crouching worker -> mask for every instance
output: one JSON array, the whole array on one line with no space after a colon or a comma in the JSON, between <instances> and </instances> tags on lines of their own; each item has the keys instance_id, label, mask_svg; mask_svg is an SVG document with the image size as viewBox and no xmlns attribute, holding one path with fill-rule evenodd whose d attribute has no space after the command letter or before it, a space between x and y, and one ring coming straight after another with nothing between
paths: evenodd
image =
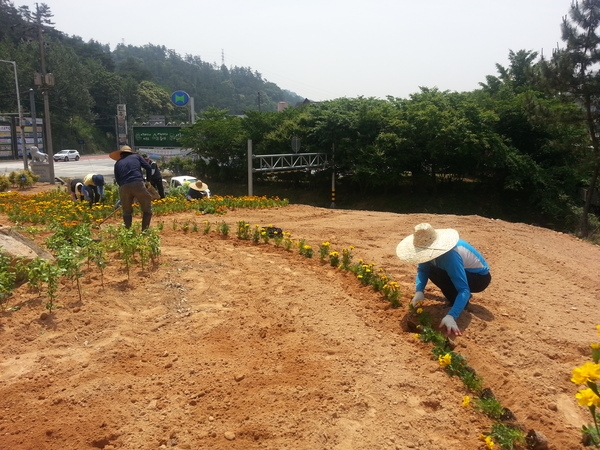
<instances>
[{"instance_id":1,"label":"crouching worker","mask_svg":"<svg viewBox=\"0 0 600 450\"><path fill-rule=\"evenodd\" d=\"M414 227L414 234L408 236L399 243L396 249L397 256L402 260L409 263L417 264L416 287L416 292L411 302L414 307L424 300L424 290L429 280L440 289L448 301L450 306L449 313L442 319L439 329L445 327L447 335L462 335L456 321L474 293L483 292L491 282L490 268L481 254L467 242L459 238L459 233L453 229L434 229L429 223L422 223Z\"/></svg>"},{"instance_id":2,"label":"crouching worker","mask_svg":"<svg viewBox=\"0 0 600 450\"><path fill-rule=\"evenodd\" d=\"M116 161L114 168L114 178L119 187L119 194L123 213L122 214L125 227L130 228L132 224L133 208L134 198L139 204L143 214L141 227L142 231L146 230L150 225L152 214L152 202L151 195L145 187L144 178L142 170L143 168L149 177L151 173L151 166L141 155L134 153L129 146L123 146L121 149L110 153L109 157Z\"/></svg>"},{"instance_id":3,"label":"crouching worker","mask_svg":"<svg viewBox=\"0 0 600 450\"><path fill-rule=\"evenodd\" d=\"M82 179L74 179L70 181L70 191L72 200L75 202L79 199L81 202L90 200L88 189L84 185Z\"/></svg>"},{"instance_id":4,"label":"crouching worker","mask_svg":"<svg viewBox=\"0 0 600 450\"><path fill-rule=\"evenodd\" d=\"M90 208L94 203L98 203L104 196L104 186L105 182L102 174L87 174L83 179L83 185L87 188L89 196Z\"/></svg>"},{"instance_id":5,"label":"crouching worker","mask_svg":"<svg viewBox=\"0 0 600 450\"><path fill-rule=\"evenodd\" d=\"M198 180L195 182L190 184L186 197L189 200L193 200L205 198L210 198L210 191L208 185L200 180Z\"/></svg>"}]
</instances>

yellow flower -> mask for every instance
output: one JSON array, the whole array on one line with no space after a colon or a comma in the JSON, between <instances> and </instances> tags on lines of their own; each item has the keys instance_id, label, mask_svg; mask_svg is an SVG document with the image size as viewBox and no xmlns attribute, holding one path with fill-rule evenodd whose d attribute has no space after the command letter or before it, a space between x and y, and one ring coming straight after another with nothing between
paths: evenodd
<instances>
[{"instance_id":1,"label":"yellow flower","mask_svg":"<svg viewBox=\"0 0 600 450\"><path fill-rule=\"evenodd\" d=\"M585 384L589 381L600 379L600 364L596 364L588 361L581 366L573 369L573 375L571 381L576 384Z\"/></svg>"},{"instance_id":2,"label":"yellow flower","mask_svg":"<svg viewBox=\"0 0 600 450\"><path fill-rule=\"evenodd\" d=\"M462 406L467 407L470 405L470 396L464 396L462 403Z\"/></svg>"},{"instance_id":3,"label":"yellow flower","mask_svg":"<svg viewBox=\"0 0 600 450\"><path fill-rule=\"evenodd\" d=\"M417 308L416 313L419 314L423 313L423 309L421 308Z\"/></svg>"},{"instance_id":4,"label":"yellow flower","mask_svg":"<svg viewBox=\"0 0 600 450\"><path fill-rule=\"evenodd\" d=\"M577 398L579 406L589 406L587 407L593 406L600 407L600 398L589 388L579 391L575 396Z\"/></svg>"},{"instance_id":5,"label":"yellow flower","mask_svg":"<svg viewBox=\"0 0 600 450\"><path fill-rule=\"evenodd\" d=\"M451 364L451 355L450 353L446 353L448 354L438 356L438 359L440 366L445 367L446 367Z\"/></svg>"},{"instance_id":6,"label":"yellow flower","mask_svg":"<svg viewBox=\"0 0 600 450\"><path fill-rule=\"evenodd\" d=\"M600 349L600 343L591 343L590 346L591 348L596 350L599 349Z\"/></svg>"},{"instance_id":7,"label":"yellow flower","mask_svg":"<svg viewBox=\"0 0 600 450\"><path fill-rule=\"evenodd\" d=\"M420 334L417 333L413 334L414 339L417 339L418 340L420 336L418 335Z\"/></svg>"},{"instance_id":8,"label":"yellow flower","mask_svg":"<svg viewBox=\"0 0 600 450\"><path fill-rule=\"evenodd\" d=\"M485 439L485 443L487 448L491 450L493 449L495 444L494 443L492 438L490 437L492 436L487 436Z\"/></svg>"},{"instance_id":9,"label":"yellow flower","mask_svg":"<svg viewBox=\"0 0 600 450\"><path fill-rule=\"evenodd\" d=\"M597 331L599 336L600 336L600 324L596 326Z\"/></svg>"}]
</instances>

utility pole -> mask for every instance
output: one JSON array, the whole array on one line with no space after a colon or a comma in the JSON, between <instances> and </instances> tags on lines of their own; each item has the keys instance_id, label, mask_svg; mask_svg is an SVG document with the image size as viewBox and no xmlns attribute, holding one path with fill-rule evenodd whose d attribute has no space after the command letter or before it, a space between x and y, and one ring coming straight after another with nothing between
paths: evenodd
<instances>
[{"instance_id":1,"label":"utility pole","mask_svg":"<svg viewBox=\"0 0 600 450\"><path fill-rule=\"evenodd\" d=\"M43 33L43 27L41 21L39 6L36 3L37 11L37 17L38 37L40 49L41 69L41 76L36 78L36 83L40 85L42 93L44 105L44 121L46 141L46 147L45 149L48 156L50 168L49 174L50 180L50 184L55 184L55 175L53 154L51 126L48 92L50 88L54 85L54 78L52 73L46 73L46 66ZM37 123L33 125L36 127Z\"/></svg>"},{"instance_id":2,"label":"utility pole","mask_svg":"<svg viewBox=\"0 0 600 450\"><path fill-rule=\"evenodd\" d=\"M21 105L17 71L17 66L15 61L1 60L0 61L1 62L9 63L13 65L15 82L17 100L17 104L19 121L19 125L21 137L21 141L22 151L24 166L24 170L28 170L27 157L27 153L25 137L24 128L24 123Z\"/></svg>"}]
</instances>

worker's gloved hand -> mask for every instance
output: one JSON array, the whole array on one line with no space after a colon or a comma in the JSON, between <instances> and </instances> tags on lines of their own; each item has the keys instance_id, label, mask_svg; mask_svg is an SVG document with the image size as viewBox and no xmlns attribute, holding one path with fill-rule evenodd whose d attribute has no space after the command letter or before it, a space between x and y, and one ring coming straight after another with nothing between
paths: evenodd
<instances>
[{"instance_id":1,"label":"worker's gloved hand","mask_svg":"<svg viewBox=\"0 0 600 450\"><path fill-rule=\"evenodd\" d=\"M461 335L461 332L456 323L455 319L450 315L446 315L442 320L439 327L441 329L446 326L446 335L449 336L452 334L459 336Z\"/></svg>"},{"instance_id":2,"label":"worker's gloved hand","mask_svg":"<svg viewBox=\"0 0 600 450\"><path fill-rule=\"evenodd\" d=\"M424 293L421 291L417 291L411 301L411 305L416 308L418 307L418 304L423 302L424 298Z\"/></svg>"}]
</instances>

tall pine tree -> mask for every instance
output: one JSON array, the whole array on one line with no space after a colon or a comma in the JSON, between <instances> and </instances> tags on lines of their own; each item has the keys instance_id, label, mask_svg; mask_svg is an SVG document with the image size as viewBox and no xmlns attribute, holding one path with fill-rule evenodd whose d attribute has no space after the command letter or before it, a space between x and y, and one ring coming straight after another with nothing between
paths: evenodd
<instances>
[{"instance_id":1,"label":"tall pine tree","mask_svg":"<svg viewBox=\"0 0 600 450\"><path fill-rule=\"evenodd\" d=\"M551 61L545 64L546 74L548 79L556 90L569 101L576 101L582 109L583 119L589 133L590 142L589 146L590 150L586 162L585 176L589 178L586 198L581 218L580 231L582 237L587 237L589 233L589 213L592 202L592 197L597 185L600 172L600 142L598 134L600 122L600 71L598 63L600 63L600 0L580 0L572 3L568 16L564 17L561 25L562 39L566 44L565 48L556 50L553 54Z\"/></svg>"}]
</instances>

